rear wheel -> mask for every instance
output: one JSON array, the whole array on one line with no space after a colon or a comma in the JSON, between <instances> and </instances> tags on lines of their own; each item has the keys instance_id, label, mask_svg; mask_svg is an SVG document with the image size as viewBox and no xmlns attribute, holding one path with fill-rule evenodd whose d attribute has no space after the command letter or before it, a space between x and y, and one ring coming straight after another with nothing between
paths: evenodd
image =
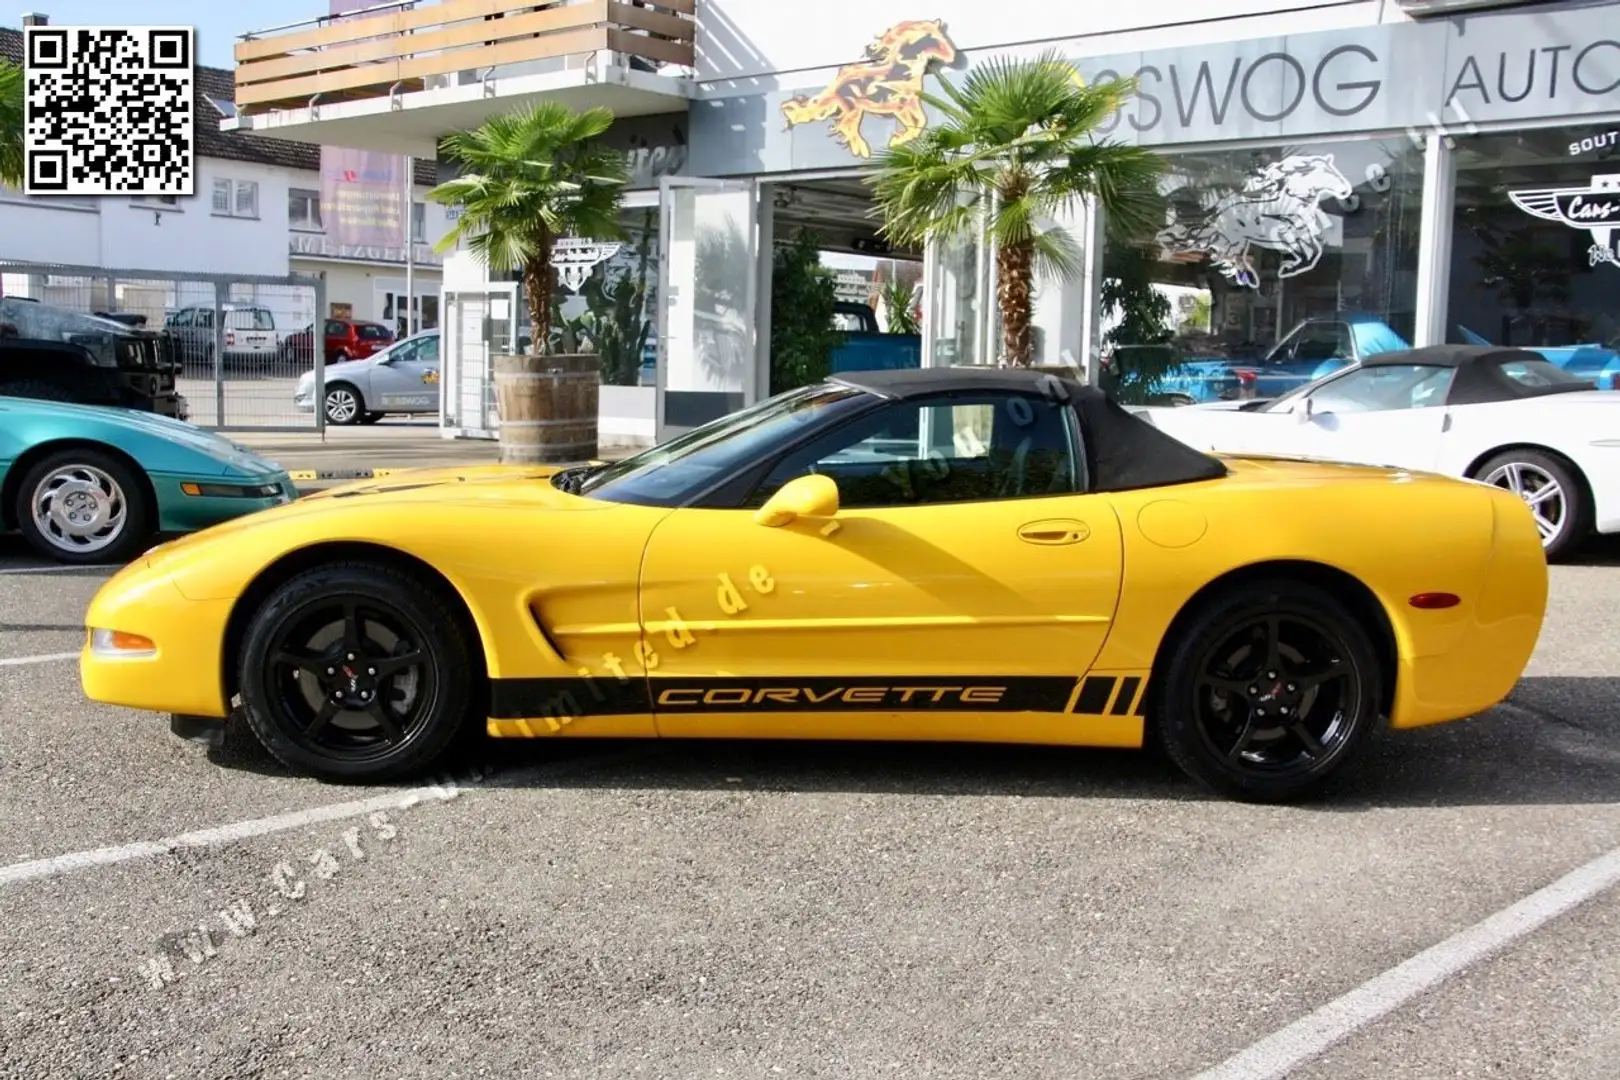
<instances>
[{"instance_id":1,"label":"rear wheel","mask_svg":"<svg viewBox=\"0 0 1620 1080\"><path fill-rule=\"evenodd\" d=\"M57 561L75 564L123 563L141 552L152 535L154 508L150 505L142 477L117 458L92 448L72 448L51 454L30 468L19 485L16 519L25 540L39 552Z\"/></svg>"},{"instance_id":2,"label":"rear wheel","mask_svg":"<svg viewBox=\"0 0 1620 1080\"><path fill-rule=\"evenodd\" d=\"M304 572L280 587L254 615L243 645L240 680L245 719L268 751L289 768L328 780L385 781L427 770L449 750L469 720L473 672L472 644L445 598L434 589L387 568L363 563L346 563Z\"/></svg>"},{"instance_id":3,"label":"rear wheel","mask_svg":"<svg viewBox=\"0 0 1620 1080\"><path fill-rule=\"evenodd\" d=\"M1218 792L1250 801L1283 801L1310 795L1362 753L1378 726L1382 683L1376 651L1362 624L1332 594L1303 582L1276 578L1232 587L1206 602L1172 644L1162 669L1164 684L1156 699L1153 720L1167 754L1191 777Z\"/></svg>"},{"instance_id":4,"label":"rear wheel","mask_svg":"<svg viewBox=\"0 0 1620 1080\"><path fill-rule=\"evenodd\" d=\"M1575 469L1562 459L1544 452L1525 449L1507 451L1492 457L1473 472L1473 478L1507 489L1523 499L1532 513L1548 560L1553 561L1570 554L1586 540L1591 528L1593 509L1584 485Z\"/></svg>"}]
</instances>

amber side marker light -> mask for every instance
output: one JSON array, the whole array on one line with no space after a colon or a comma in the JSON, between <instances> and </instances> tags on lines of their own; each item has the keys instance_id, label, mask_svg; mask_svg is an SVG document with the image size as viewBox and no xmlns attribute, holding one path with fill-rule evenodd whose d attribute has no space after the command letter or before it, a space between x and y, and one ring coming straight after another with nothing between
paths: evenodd
<instances>
[{"instance_id":1,"label":"amber side marker light","mask_svg":"<svg viewBox=\"0 0 1620 1080\"><path fill-rule=\"evenodd\" d=\"M184 482L180 486L182 492L187 496L200 497L244 498L270 498L282 493L281 488L275 484L245 486L237 485Z\"/></svg>"},{"instance_id":2,"label":"amber side marker light","mask_svg":"<svg viewBox=\"0 0 1620 1080\"><path fill-rule=\"evenodd\" d=\"M156 645L150 638L122 631L103 629L91 629L91 649L95 654L110 656L128 656L151 655L156 653Z\"/></svg>"},{"instance_id":3,"label":"amber side marker light","mask_svg":"<svg viewBox=\"0 0 1620 1080\"><path fill-rule=\"evenodd\" d=\"M1423 610L1434 610L1455 607L1460 603L1460 597L1454 594L1443 592L1429 592L1417 594L1409 598L1409 603L1412 607Z\"/></svg>"}]
</instances>

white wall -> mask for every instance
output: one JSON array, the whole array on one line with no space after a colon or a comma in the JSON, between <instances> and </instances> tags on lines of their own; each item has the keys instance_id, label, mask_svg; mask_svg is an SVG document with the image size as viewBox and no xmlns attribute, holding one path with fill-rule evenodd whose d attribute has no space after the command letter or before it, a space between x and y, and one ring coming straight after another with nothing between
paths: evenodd
<instances>
[{"instance_id":1,"label":"white wall","mask_svg":"<svg viewBox=\"0 0 1620 1080\"><path fill-rule=\"evenodd\" d=\"M1157 27L1179 36L1181 41L1213 41L1369 25L1406 19L1394 5L1372 0L1140 0L1124 5L1092 1L1063 4L1042 0L938 0L920 10L914 0L819 0L812 18L785 18L779 5L758 0L705 0L698 10L698 78L704 81L738 78L768 73L800 73L830 69L859 60L866 45L887 28L904 20L941 19L958 50L980 52L1038 41L1048 44L1140 31L1156 37ZM1116 43L1123 48L1156 47L1144 42Z\"/></svg>"},{"instance_id":2,"label":"white wall","mask_svg":"<svg viewBox=\"0 0 1620 1080\"><path fill-rule=\"evenodd\" d=\"M200 158L194 195L181 197L175 207L160 207L150 201L110 195L101 199L102 249L100 264L107 267L183 271L198 273L281 275L287 274L287 194L291 178L302 174L297 171L249 163ZM258 218L218 216L211 211L213 184L216 177L258 183Z\"/></svg>"},{"instance_id":3,"label":"white wall","mask_svg":"<svg viewBox=\"0 0 1620 1080\"><path fill-rule=\"evenodd\" d=\"M101 251L101 216L94 201L39 198L30 198L0 187L0 261L52 262L70 265L94 265L99 263Z\"/></svg>"}]
</instances>

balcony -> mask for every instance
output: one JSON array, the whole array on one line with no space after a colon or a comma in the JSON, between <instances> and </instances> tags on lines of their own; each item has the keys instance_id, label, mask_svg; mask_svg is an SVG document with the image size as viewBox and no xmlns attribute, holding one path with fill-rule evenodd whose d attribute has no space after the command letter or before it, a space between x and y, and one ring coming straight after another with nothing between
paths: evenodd
<instances>
[{"instance_id":1,"label":"balcony","mask_svg":"<svg viewBox=\"0 0 1620 1080\"><path fill-rule=\"evenodd\" d=\"M442 135L477 125L490 114L541 99L557 100L576 108L607 106L619 117L686 111L694 56L696 0L441 0L435 3L397 3L248 35L236 45L236 114L222 128L269 137L433 158Z\"/></svg>"}]
</instances>

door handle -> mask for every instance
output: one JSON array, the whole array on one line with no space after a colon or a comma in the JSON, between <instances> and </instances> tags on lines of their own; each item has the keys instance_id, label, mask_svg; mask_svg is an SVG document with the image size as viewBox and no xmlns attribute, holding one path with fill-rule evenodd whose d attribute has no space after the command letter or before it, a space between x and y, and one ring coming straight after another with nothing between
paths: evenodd
<instances>
[{"instance_id":1,"label":"door handle","mask_svg":"<svg viewBox=\"0 0 1620 1080\"><path fill-rule=\"evenodd\" d=\"M1084 522L1068 519L1053 519L1029 523L1019 528L1018 532L1019 538L1027 542L1044 545L1065 545L1081 542L1089 537L1089 528Z\"/></svg>"}]
</instances>

